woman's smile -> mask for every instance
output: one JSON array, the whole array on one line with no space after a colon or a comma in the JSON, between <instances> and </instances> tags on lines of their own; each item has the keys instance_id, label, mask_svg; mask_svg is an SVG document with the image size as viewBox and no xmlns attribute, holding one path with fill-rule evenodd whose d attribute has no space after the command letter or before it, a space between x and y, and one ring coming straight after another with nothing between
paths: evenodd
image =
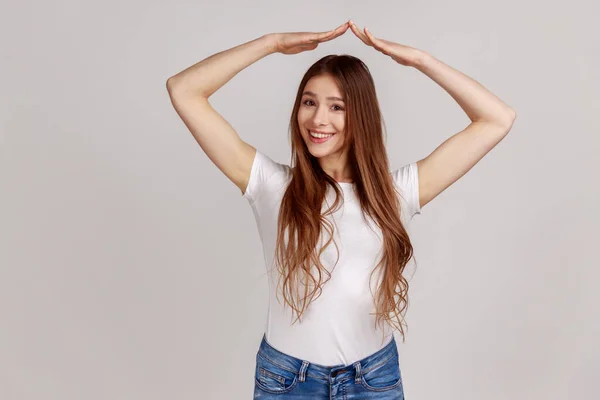
<instances>
[{"instance_id":1,"label":"woman's smile","mask_svg":"<svg viewBox=\"0 0 600 400\"><path fill-rule=\"evenodd\" d=\"M330 133L326 134L314 132L310 130L309 129L309 134L310 140L314 143L323 143L327 141L332 137L333 137L335 133Z\"/></svg>"}]
</instances>

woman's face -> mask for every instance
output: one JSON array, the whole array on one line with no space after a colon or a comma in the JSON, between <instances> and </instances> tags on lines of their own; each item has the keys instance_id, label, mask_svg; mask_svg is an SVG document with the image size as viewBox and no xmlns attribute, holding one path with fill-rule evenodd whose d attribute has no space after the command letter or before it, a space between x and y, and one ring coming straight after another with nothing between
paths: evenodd
<instances>
[{"instance_id":1,"label":"woman's face","mask_svg":"<svg viewBox=\"0 0 600 400\"><path fill-rule=\"evenodd\" d=\"M322 75L311 78L305 86L298 112L298 123L302 137L310 153L317 158L325 157L334 159L341 154L345 136L345 117L346 113L344 101L335 81L330 75ZM311 135L311 131L319 131L327 134L316 137Z\"/></svg>"}]
</instances>

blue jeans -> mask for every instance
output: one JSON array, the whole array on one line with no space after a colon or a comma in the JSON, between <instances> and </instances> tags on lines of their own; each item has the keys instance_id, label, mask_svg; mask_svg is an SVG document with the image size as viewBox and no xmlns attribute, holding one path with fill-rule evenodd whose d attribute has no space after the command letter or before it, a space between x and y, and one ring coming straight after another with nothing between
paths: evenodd
<instances>
[{"instance_id":1,"label":"blue jeans","mask_svg":"<svg viewBox=\"0 0 600 400\"><path fill-rule=\"evenodd\" d=\"M404 400L404 395L396 342L394 338L382 349L350 365L323 366L290 356L272 347L263 335L256 358L254 399L272 400L286 398L297 400L309 399L314 400L358 400L369 399L392 400Z\"/></svg>"}]
</instances>

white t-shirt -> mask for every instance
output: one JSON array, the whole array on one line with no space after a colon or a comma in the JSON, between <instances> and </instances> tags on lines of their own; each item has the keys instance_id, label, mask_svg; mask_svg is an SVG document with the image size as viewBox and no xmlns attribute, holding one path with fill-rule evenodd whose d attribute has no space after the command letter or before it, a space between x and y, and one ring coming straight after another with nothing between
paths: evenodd
<instances>
[{"instance_id":1,"label":"white t-shirt","mask_svg":"<svg viewBox=\"0 0 600 400\"><path fill-rule=\"evenodd\" d=\"M375 295L379 276L374 273L369 291L369 276L382 254L381 231L369 217L371 224L367 225L362 216L353 183L340 183L344 197L342 206L327 219L334 224L334 239L339 249L339 260L333 269L338 254L333 241L321 255L321 261L331 274L331 278L323 287L322 293L306 309L300 320L296 320L297 315L284 303L279 285L279 302L275 293L279 273L274 263L277 233L277 220L281 201L291 177L291 167L277 162L257 150L246 191L242 196L247 199L253 210L262 244L269 285L270 295L265 330L265 336L270 345L286 354L324 366L348 365L379 350L392 340L393 328L384 322L375 326L375 305L371 292ZM394 182L401 194L402 220L405 225L416 214L420 214L417 166L416 161L391 172ZM333 203L335 196L334 188L328 187L323 212ZM321 234L321 245L325 242ZM325 240L330 237L326 231Z\"/></svg>"}]
</instances>

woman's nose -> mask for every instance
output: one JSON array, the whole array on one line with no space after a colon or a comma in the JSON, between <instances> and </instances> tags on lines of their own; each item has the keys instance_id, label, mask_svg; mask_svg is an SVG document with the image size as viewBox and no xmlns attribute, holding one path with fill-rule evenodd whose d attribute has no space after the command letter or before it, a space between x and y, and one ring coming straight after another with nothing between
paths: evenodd
<instances>
[{"instance_id":1,"label":"woman's nose","mask_svg":"<svg viewBox=\"0 0 600 400\"><path fill-rule=\"evenodd\" d=\"M327 110L324 108L317 108L313 116L313 122L315 126L318 126L323 125L323 126L327 125Z\"/></svg>"}]
</instances>

